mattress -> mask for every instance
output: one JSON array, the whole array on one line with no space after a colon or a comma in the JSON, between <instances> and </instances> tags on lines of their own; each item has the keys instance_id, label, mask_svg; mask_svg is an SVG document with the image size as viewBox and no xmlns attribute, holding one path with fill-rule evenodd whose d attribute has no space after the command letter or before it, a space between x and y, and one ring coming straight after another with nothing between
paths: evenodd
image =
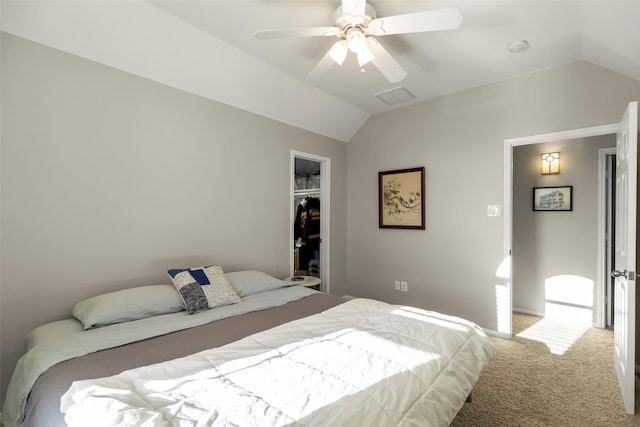
<instances>
[{"instance_id":1,"label":"mattress","mask_svg":"<svg viewBox=\"0 0 640 427\"><path fill-rule=\"evenodd\" d=\"M284 345L295 353L306 354L303 365L312 371L300 371L300 361L282 359L272 378L264 374L270 370L246 371L246 378L259 378L271 391L279 388L311 403L289 413L288 400L266 403L258 414L226 414L208 421L208 425L234 425L238 423L221 421L230 418L244 420L239 425L330 425L349 425L363 416L353 408L378 408L369 415L379 421L376 425L404 425L447 426L469 395L482 370L496 353L493 344L478 326L466 320L410 307L394 306L377 301L362 299L347 300L300 287L292 286L244 297L241 303L214 309L190 316L185 313L175 313L84 331L70 319L48 325L30 336L28 353L21 359L12 379L3 411L4 426L54 427L67 425L62 411L67 412L69 425L87 425L81 396L92 398L96 395L88 391L99 382L134 372L154 376L143 370L175 363L184 365L177 375L199 376L199 370L188 372L202 354L221 352L226 355L225 364L243 364L257 354L278 354ZM351 378L343 391L329 380L330 372L314 377L325 364L326 358L342 363L342 369L363 377L378 378L373 384L384 384L378 403L359 401L372 384L359 384ZM347 362L354 355L347 352L330 355L330 348L346 348L360 342L364 345L370 337L369 350L360 349L360 358L378 360L377 364L368 365L357 358ZM138 421L127 424L117 415L106 413L96 418L97 408L91 405L88 414L93 426L101 418L103 425L141 425ZM201 421L175 423L183 414L165 415L154 413L149 425L197 425ZM336 401L313 409L328 395L323 386L335 391ZM365 352L383 348L382 343L388 343L386 351L397 358L378 357L374 351L367 356ZM230 406L251 408L242 397ZM405 365L407 353L416 357L411 366ZM273 387L283 377L292 382L280 387ZM276 359L268 358L256 364L263 367ZM109 399L116 398L121 391L111 389ZM404 415L385 418L382 414L393 412ZM300 372L301 377L280 374L283 372ZM248 393L259 397L265 391L253 390ZM282 413L285 417L266 417L267 414ZM220 389L219 393L230 396L235 393ZM176 398L178 406L188 398ZM292 388L300 383L306 391ZM249 384L231 386L232 391ZM316 386L304 380L314 378ZM224 383L231 384L233 379L224 378ZM388 376L404 379L393 382ZM398 407L397 396L404 396ZM312 363L313 354L321 356ZM208 407L207 399L199 406ZM408 394L407 384L413 384Z\"/></svg>"}]
</instances>

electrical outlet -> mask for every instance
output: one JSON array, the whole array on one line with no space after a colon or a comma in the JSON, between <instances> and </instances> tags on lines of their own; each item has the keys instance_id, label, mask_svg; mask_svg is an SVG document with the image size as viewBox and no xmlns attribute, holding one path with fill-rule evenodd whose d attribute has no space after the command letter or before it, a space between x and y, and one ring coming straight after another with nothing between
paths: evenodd
<instances>
[{"instance_id":1,"label":"electrical outlet","mask_svg":"<svg viewBox=\"0 0 640 427\"><path fill-rule=\"evenodd\" d=\"M396 280L394 284L395 290L400 290L401 286L401 285L400 281Z\"/></svg>"},{"instance_id":2,"label":"electrical outlet","mask_svg":"<svg viewBox=\"0 0 640 427\"><path fill-rule=\"evenodd\" d=\"M401 283L401 291L403 292L407 292L408 290L408 286L407 282L403 281Z\"/></svg>"}]
</instances>

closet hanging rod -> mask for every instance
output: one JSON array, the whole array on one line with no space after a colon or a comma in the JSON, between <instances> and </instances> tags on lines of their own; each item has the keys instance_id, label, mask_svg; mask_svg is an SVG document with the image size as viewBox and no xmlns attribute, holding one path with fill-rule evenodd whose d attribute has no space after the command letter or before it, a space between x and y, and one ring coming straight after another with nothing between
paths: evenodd
<instances>
[{"instance_id":1,"label":"closet hanging rod","mask_svg":"<svg viewBox=\"0 0 640 427\"><path fill-rule=\"evenodd\" d=\"M294 195L299 196L303 196L318 195L318 197L321 193L320 189L302 189L300 190L294 190Z\"/></svg>"}]
</instances>

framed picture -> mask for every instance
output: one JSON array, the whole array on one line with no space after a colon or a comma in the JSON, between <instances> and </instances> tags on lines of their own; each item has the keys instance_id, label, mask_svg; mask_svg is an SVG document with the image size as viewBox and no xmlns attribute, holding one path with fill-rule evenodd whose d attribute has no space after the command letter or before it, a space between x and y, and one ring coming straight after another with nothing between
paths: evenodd
<instances>
[{"instance_id":1,"label":"framed picture","mask_svg":"<svg viewBox=\"0 0 640 427\"><path fill-rule=\"evenodd\" d=\"M562 186L560 187L538 187L533 189L533 211L572 211L572 186Z\"/></svg>"},{"instance_id":2,"label":"framed picture","mask_svg":"<svg viewBox=\"0 0 640 427\"><path fill-rule=\"evenodd\" d=\"M379 172L379 228L416 229L425 230L424 177L425 167Z\"/></svg>"}]
</instances>

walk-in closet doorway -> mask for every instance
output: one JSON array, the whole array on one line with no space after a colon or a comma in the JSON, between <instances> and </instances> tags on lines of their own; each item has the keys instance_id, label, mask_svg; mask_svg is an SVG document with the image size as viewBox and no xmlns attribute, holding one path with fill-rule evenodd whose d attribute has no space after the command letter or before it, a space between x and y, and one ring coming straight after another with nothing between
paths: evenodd
<instances>
[{"instance_id":1,"label":"walk-in closet doorway","mask_svg":"<svg viewBox=\"0 0 640 427\"><path fill-rule=\"evenodd\" d=\"M329 239L330 221L330 159L312 154L296 151L291 151L291 180L290 225L290 272L292 277L296 275L318 277L321 281L319 289L324 292L328 293L330 289L329 271L330 249Z\"/></svg>"}]
</instances>

